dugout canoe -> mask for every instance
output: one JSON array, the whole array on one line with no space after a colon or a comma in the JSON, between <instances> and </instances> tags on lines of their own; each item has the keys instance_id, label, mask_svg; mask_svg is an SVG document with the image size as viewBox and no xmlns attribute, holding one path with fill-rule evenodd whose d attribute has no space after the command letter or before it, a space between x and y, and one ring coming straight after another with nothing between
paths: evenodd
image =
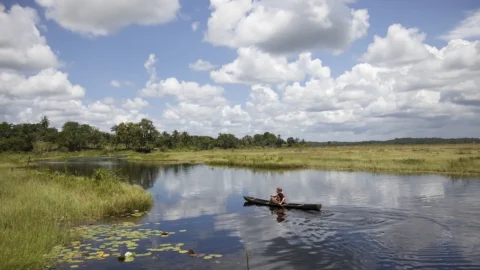
<instances>
[{"instance_id":1,"label":"dugout canoe","mask_svg":"<svg viewBox=\"0 0 480 270\"><path fill-rule=\"evenodd\" d=\"M288 203L283 205L286 209L291 209L312 210L319 211L321 210L322 204L306 204L292 203ZM269 200L260 199L252 197L247 196L243 196L245 200L249 203L274 207L282 207L280 206L272 203L271 204Z\"/></svg>"}]
</instances>

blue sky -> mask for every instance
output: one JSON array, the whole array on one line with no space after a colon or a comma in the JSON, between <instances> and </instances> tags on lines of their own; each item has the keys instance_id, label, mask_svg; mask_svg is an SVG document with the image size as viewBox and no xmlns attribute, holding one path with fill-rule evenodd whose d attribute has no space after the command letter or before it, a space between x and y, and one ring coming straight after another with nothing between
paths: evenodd
<instances>
[{"instance_id":1,"label":"blue sky","mask_svg":"<svg viewBox=\"0 0 480 270\"><path fill-rule=\"evenodd\" d=\"M14 5L35 9L40 20L34 24L63 66L55 69L68 75L68 79L71 84L80 86L86 91L80 101L87 111L89 104L111 97L115 99L115 103L106 105L121 108L124 101L138 97L150 104L140 109L141 113L156 122L159 128L167 130L184 129L193 133L215 135L219 132L231 132L240 136L246 133L272 131L301 137L325 139L332 136L348 140L356 139L387 138L397 135L434 135L443 130L448 131L447 136L470 136L479 130L472 129L478 110L478 106L459 106L459 102L449 101L459 108L448 104L431 118L458 113L467 117L444 120L439 129L428 129L421 121L432 121L419 116L417 125L402 118L389 119L386 115L410 112L425 115L420 107L408 107L411 101L400 104L399 100L423 97L436 98L440 103L441 98L460 94L466 100L474 103L478 98L470 87L449 94L436 84L419 89L415 96L392 86L391 93L383 93L372 85L363 86L361 96L384 96L381 101L391 105L386 98L395 95L395 111L384 112L381 116L371 114L369 104L378 104L379 100L357 101L360 92L350 93L341 98L335 79L358 64L367 63L374 68L385 67L386 59L375 64L377 57L396 57L408 59L407 54L415 55L417 51L398 51L389 53L387 49L366 61L359 60L373 42L375 34L386 39L388 27L398 23L405 29L416 28L427 36L421 43L440 49L448 45L449 39L439 38L451 30L461 27L461 22L470 16L478 24L473 13L480 8L480 3L474 0L452 1L443 0L399 1L358 0L353 3L341 3L337 14L350 15L341 8L364 9L368 12L368 26L364 29L365 33L349 42L340 54L313 46L301 48L305 52L311 52L311 59L321 59L322 66L330 69L331 75L327 78L322 77L322 87L311 89L302 88L303 97L295 101L290 98L300 93L284 90L297 82L303 86L310 79L301 77L284 80L278 75L268 75L245 82L240 79L249 70L231 70L227 73L238 75L236 83L227 83L223 80L214 79L209 71L199 71L189 68L189 64L201 58L217 66L212 70L220 70L222 66L232 62L238 57L236 49L249 47L265 54L270 59L286 58L290 62L296 61L300 52L290 45L291 51L279 53L271 51L261 43L249 40L262 39L253 36L252 31L234 33L231 40L238 37L238 42L230 46L223 44L221 39L206 41L206 33L216 31L223 23L209 29L207 24L213 13L208 0L180 1L180 8L173 13L175 18L165 23L154 23L148 26L135 24L141 16L156 16L151 14L129 14L131 9L118 9L118 16L132 17L125 20L126 24L104 35L80 32L77 28L87 24L92 29L106 23L109 18L100 18L103 12L94 12L103 9L116 10L115 2L110 6L99 4L95 7L70 7L72 1L47 0L12 1L3 2L6 12ZM186 81L223 88L222 94L226 102L219 104L196 103L193 99L178 100L182 93L159 98L139 94L150 77L144 66L150 54L154 54L157 60L156 67L157 79L162 80L173 77L180 81ZM108 115L101 116L96 112L92 112L95 116L83 117L79 111L77 120L91 123L103 129L114 122L101 120L125 113L125 117L119 119L138 120L126 111L117 110L112 107ZM30 107L32 116L43 114L49 115L49 111L33 106L28 102L24 102L4 113L4 118L12 121L33 120L21 113ZM228 113L221 119L208 119L217 116L227 104L230 110L238 104L241 110L234 113L240 120L228 124ZM179 107L181 101L205 107L204 117L197 120L195 111L186 112ZM472 33L457 37L470 43L473 49L480 34L473 29L466 29ZM326 97L337 101L320 110L322 114L312 112L310 107L325 101ZM26 72L22 69L10 70L4 71L33 77L40 69ZM176 117L165 119L166 102L173 106ZM329 34L319 30L316 44L325 44ZM403 68L414 68L422 63L416 60L404 63ZM276 103L264 110L259 109L270 101L259 98L266 95ZM51 116L58 125L65 120L58 111ZM294 112L299 118L290 122L278 122ZM291 7L282 10L301 16L302 9ZM112 80L132 82L115 88L110 84ZM160 9L165 5L170 5L168 1L150 0ZM241 18L245 18L259 10L252 6ZM269 0L264 0L261 5L272 8L277 4ZM233 5L220 12L234 12L241 9ZM317 4L322 8L335 6L334 1L326 1L326 5ZM88 14L83 17L69 16L76 11ZM392 123L392 119L396 123L388 128L382 126L381 121ZM274 27L272 20L264 22L265 28ZM397 38L410 38L414 44L415 34ZM461 131L451 132L452 127L462 126ZM356 87L357 79L348 81L352 87ZM198 21L198 29L194 32L191 25ZM48 101L55 101L56 95L45 97ZM268 88L252 91L254 85ZM396 68L397 76L401 67L394 65L387 68ZM360 134L354 134L359 129L370 131ZM476 83L475 78L468 74L466 78ZM252 102L252 94L261 95ZM247 107L247 101L252 103L251 112ZM311 97L313 104L304 104ZM405 48L415 50L416 44ZM311 96L305 96L307 90L311 91ZM456 81L442 83L455 85ZM88 19L89 8L93 17ZM266 40L269 47L274 41ZM219 5L226 1L215 0ZM337 129L328 126L345 126ZM291 123L300 125L293 129ZM272 76L280 78L264 80ZM236 1L240 4L250 1ZM23 97L15 96L17 101ZM427 55L421 61L427 61ZM258 57L255 62L261 64ZM335 110L327 109L333 106Z\"/></svg>"}]
</instances>

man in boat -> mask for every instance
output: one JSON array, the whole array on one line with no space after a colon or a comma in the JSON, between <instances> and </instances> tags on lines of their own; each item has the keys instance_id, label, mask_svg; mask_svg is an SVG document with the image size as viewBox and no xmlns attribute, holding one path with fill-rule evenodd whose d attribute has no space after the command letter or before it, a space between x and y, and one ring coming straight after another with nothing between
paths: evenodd
<instances>
[{"instance_id":1,"label":"man in boat","mask_svg":"<svg viewBox=\"0 0 480 270\"><path fill-rule=\"evenodd\" d=\"M277 204L282 205L286 203L286 197L283 193L283 191L281 187L277 187L276 192L276 194L271 195L270 202Z\"/></svg>"}]
</instances>

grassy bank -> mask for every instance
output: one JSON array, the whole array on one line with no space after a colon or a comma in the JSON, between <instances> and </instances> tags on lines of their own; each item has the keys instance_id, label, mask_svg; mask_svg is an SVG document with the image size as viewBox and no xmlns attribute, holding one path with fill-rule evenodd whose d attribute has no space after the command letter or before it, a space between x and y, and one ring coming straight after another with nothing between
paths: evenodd
<instances>
[{"instance_id":1,"label":"grassy bank","mask_svg":"<svg viewBox=\"0 0 480 270\"><path fill-rule=\"evenodd\" d=\"M430 173L456 175L480 175L480 144L456 145L409 145L401 146L393 145L359 146L317 147L291 149L287 148L231 150L214 150L191 152L156 152L149 154L143 154L129 153L129 161L165 163L202 163L214 165L236 166L271 169L289 169L314 168L332 170L367 171L401 173Z\"/></svg>"},{"instance_id":2,"label":"grassy bank","mask_svg":"<svg viewBox=\"0 0 480 270\"><path fill-rule=\"evenodd\" d=\"M62 160L74 157L85 157L103 155L126 155L130 162L148 162L162 164L200 163L212 165L233 166L267 169L292 169L313 168L329 170L366 171L396 173L427 173L457 175L480 175L480 144L449 144L447 145L374 145L352 146L316 147L294 148L266 148L223 150L219 149L200 151L158 151L148 154L142 154L131 151L112 151L108 152L96 151L89 151L70 153L52 153L40 155L26 154L0 154L0 162L18 162L24 166L30 156L32 161L49 159Z\"/></svg>"},{"instance_id":3,"label":"grassy bank","mask_svg":"<svg viewBox=\"0 0 480 270\"><path fill-rule=\"evenodd\" d=\"M99 171L92 178L78 177L57 173L29 171L21 169L1 168L0 176L0 269L33 269L50 262L44 260L44 256L56 245L70 242L75 235L70 234L68 228L77 224L101 218L107 216L130 213L135 210L143 211L149 208L153 203L152 197L141 188L120 182L111 173Z\"/></svg>"}]
</instances>

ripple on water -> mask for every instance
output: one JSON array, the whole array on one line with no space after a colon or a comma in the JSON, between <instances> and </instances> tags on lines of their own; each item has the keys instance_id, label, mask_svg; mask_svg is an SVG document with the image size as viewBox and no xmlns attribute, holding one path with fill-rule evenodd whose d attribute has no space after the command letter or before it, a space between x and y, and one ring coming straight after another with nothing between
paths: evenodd
<instances>
[{"instance_id":1,"label":"ripple on water","mask_svg":"<svg viewBox=\"0 0 480 270\"><path fill-rule=\"evenodd\" d=\"M268 215L256 215L256 222L245 229L250 235L248 243L260 257L256 261L257 266L267 270L272 265L282 265L282 269L289 269L290 265L295 265L294 269L311 269L312 265L324 269L332 268L369 269L389 268L408 269L434 266L438 269L457 267L467 269L473 265L480 267L480 263L465 259L465 255L472 259L472 255L478 255L478 251L471 251L465 254L465 248L458 244L449 226L442 221L430 216L399 209L380 210L363 208L351 209L344 209L339 207L329 212L314 215L298 211L288 211L284 222L278 223ZM262 219L267 219L267 221L258 221ZM245 220L251 220L249 216Z\"/></svg>"}]
</instances>

